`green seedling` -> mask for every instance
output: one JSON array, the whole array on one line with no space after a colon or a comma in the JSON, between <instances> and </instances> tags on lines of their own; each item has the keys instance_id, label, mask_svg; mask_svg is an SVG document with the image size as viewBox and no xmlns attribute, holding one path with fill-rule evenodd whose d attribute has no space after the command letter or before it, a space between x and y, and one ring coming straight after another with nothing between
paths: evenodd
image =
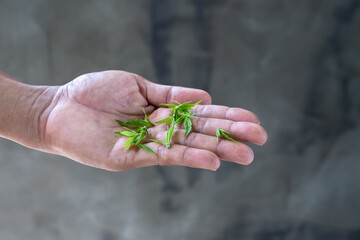
<instances>
[{"instance_id":1,"label":"green seedling","mask_svg":"<svg viewBox=\"0 0 360 240\"><path fill-rule=\"evenodd\" d=\"M143 107L143 111L145 115L145 120L143 119L137 119L137 118L130 120L132 121L123 122L119 120L116 120L117 122L123 126L136 127L140 127L144 126L149 127L154 127L155 125L151 122L146 113Z\"/></svg>"},{"instance_id":2,"label":"green seedling","mask_svg":"<svg viewBox=\"0 0 360 240\"><path fill-rule=\"evenodd\" d=\"M157 122L155 123L170 123L165 140L164 139L163 144L168 148L170 147L170 143L176 126L184 122L185 130L185 132L184 137L188 136L191 131L192 127L192 123L190 118L196 118L196 116L192 113L190 111L194 107L202 101L192 104L190 104L191 102L180 103L176 101L172 101L178 105L172 104L162 104L160 105L166 106L170 108L172 112L169 117L164 119Z\"/></svg>"},{"instance_id":3,"label":"green seedling","mask_svg":"<svg viewBox=\"0 0 360 240\"><path fill-rule=\"evenodd\" d=\"M220 128L217 128L216 133L217 142L219 142L221 136L230 141L231 141L235 142L240 143L227 135L231 133L227 132L224 130Z\"/></svg>"},{"instance_id":4,"label":"green seedling","mask_svg":"<svg viewBox=\"0 0 360 240\"><path fill-rule=\"evenodd\" d=\"M125 143L125 150L129 149L130 147L134 145L141 149L145 150L152 153L157 156L158 156L153 150L141 143L145 141L154 142L160 143L164 145L168 148L170 147L170 143L175 130L176 126L183 123L185 128L185 132L184 137L188 136L192 129L192 125L191 118L197 118L194 114L189 111L202 101L192 104L190 104L191 102L180 103L176 101L173 101L178 105L172 104L161 104L161 105L169 107L172 112L169 117L159 121L155 124L164 123L170 123L170 126L168 127L166 136L164 141L159 140L155 139L145 139L146 135L150 135L148 129L149 127L153 127L156 125L151 122L144 109L145 119L139 119L135 118L130 121L124 122L116 120L126 130L115 132L115 133L128 138ZM217 128L216 132L216 136L218 143L221 137L233 142L239 142L232 138L228 136L231 134L220 128ZM127 127L138 127L135 129L131 129Z\"/></svg>"},{"instance_id":5,"label":"green seedling","mask_svg":"<svg viewBox=\"0 0 360 240\"><path fill-rule=\"evenodd\" d=\"M124 127L127 130L115 132L115 134L118 134L122 136L128 137L128 138L125 143L125 148L126 150L130 148L130 147L134 145L142 149L152 153L157 156L158 156L152 149L141 143L144 141L163 142L155 139L143 139L148 135L149 135L148 127L152 127L155 126L149 119L144 109L143 110L143 111L145 115L145 120L141 119L132 119L131 121L125 122L124 122L117 120L116 121ZM133 130L126 127L137 127L139 128Z\"/></svg>"}]
</instances>

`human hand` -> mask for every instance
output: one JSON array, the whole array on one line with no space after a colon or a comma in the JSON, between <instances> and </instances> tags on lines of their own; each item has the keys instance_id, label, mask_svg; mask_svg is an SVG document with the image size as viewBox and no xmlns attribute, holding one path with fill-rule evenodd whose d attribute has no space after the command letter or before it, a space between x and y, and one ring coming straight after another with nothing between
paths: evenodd
<instances>
[{"instance_id":1,"label":"human hand","mask_svg":"<svg viewBox=\"0 0 360 240\"><path fill-rule=\"evenodd\" d=\"M121 71L107 71L82 75L66 85L60 87L55 95L52 108L47 114L44 129L44 141L48 143L50 152L68 157L83 164L108 170L117 171L153 165L182 165L197 168L216 170L220 164L220 159L246 165L253 160L254 154L250 147L242 143L236 143L226 140L216 141L215 132L218 127L230 132L233 138L242 142L252 142L259 145L265 144L267 137L266 132L259 124L258 118L252 113L244 109L210 105L211 101L210 95L202 90L179 87L164 86L150 82L137 75ZM172 140L173 144L168 148L161 144L153 142L145 144L157 153L158 157L151 153L135 148L131 148L125 151L125 137L114 134L115 131L123 130L115 120L128 121L134 118L145 118L141 108L144 108L153 123L169 116L169 109L160 106L161 103L170 103L174 100L181 102L202 100L202 105L195 106L193 113L200 118L193 118L193 131L184 139L184 129L177 129ZM159 124L149 130L152 138L163 140L166 134L166 124Z\"/></svg>"}]
</instances>

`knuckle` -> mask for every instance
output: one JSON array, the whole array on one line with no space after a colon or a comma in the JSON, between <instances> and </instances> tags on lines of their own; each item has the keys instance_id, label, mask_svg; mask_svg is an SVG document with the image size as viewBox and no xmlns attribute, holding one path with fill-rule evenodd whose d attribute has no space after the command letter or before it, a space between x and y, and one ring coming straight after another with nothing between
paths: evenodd
<instances>
[{"instance_id":1,"label":"knuckle","mask_svg":"<svg viewBox=\"0 0 360 240\"><path fill-rule=\"evenodd\" d=\"M226 107L224 117L226 118L224 119L229 119L229 113L231 109L230 107Z\"/></svg>"},{"instance_id":2,"label":"knuckle","mask_svg":"<svg viewBox=\"0 0 360 240\"><path fill-rule=\"evenodd\" d=\"M186 146L193 146L194 140L196 139L197 135L198 134L192 133L190 134L186 137L184 142Z\"/></svg>"},{"instance_id":3,"label":"knuckle","mask_svg":"<svg viewBox=\"0 0 360 240\"><path fill-rule=\"evenodd\" d=\"M156 159L158 159L157 164L158 165L162 166L169 165L169 161L168 160L165 156L165 152L167 151L167 147L161 144L161 145L158 146L158 148L157 153L159 157Z\"/></svg>"},{"instance_id":4,"label":"knuckle","mask_svg":"<svg viewBox=\"0 0 360 240\"><path fill-rule=\"evenodd\" d=\"M172 86L170 86L168 91L167 94L166 99L166 103L170 103L171 100L173 95L174 87Z\"/></svg>"},{"instance_id":5,"label":"knuckle","mask_svg":"<svg viewBox=\"0 0 360 240\"><path fill-rule=\"evenodd\" d=\"M205 128L208 123L208 120L205 118L199 118L197 124L197 126L200 132L205 132L203 131L207 128Z\"/></svg>"},{"instance_id":6,"label":"knuckle","mask_svg":"<svg viewBox=\"0 0 360 240\"><path fill-rule=\"evenodd\" d=\"M183 159L182 157L183 161L187 162L189 154L189 152L191 149L190 148L186 148L183 152L183 157L182 155Z\"/></svg>"},{"instance_id":7,"label":"knuckle","mask_svg":"<svg viewBox=\"0 0 360 240\"><path fill-rule=\"evenodd\" d=\"M207 105L200 105L201 107L201 114L202 116L206 115L207 107Z\"/></svg>"}]
</instances>

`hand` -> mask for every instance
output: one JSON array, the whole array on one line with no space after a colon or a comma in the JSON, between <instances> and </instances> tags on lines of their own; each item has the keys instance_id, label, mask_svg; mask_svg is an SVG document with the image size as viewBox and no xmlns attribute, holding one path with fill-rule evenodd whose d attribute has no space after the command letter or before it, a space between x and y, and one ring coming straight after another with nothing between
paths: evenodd
<instances>
[{"instance_id":1,"label":"hand","mask_svg":"<svg viewBox=\"0 0 360 240\"><path fill-rule=\"evenodd\" d=\"M146 80L137 75L120 71L107 71L103 72L86 74L59 88L55 97L56 102L48 115L44 132L45 141L49 143L53 153L59 154L90 166L116 171L154 165L183 165L191 167L215 170L219 167L221 159L247 165L254 159L253 151L247 145L223 140L217 143L215 135L217 126L231 133L231 137L243 142L251 142L261 145L265 143L267 136L265 131L259 124L258 118L252 113L244 109L210 105L211 97L207 92L196 89L159 85ZM193 131L187 138L183 138L184 130L177 129L173 137L173 143L169 149L159 143L151 142L145 144L157 153L158 157L146 151L133 147L125 151L125 137L114 134L115 131L123 130L115 120L128 121L134 118L145 118L141 108L144 108L153 123L169 116L169 110L160 106L161 103L171 103L173 99L180 102L190 101L195 102L202 100L202 104L195 107L193 113L199 117L193 119ZM166 124L159 124L149 130L152 138L163 140L166 133Z\"/></svg>"}]
</instances>

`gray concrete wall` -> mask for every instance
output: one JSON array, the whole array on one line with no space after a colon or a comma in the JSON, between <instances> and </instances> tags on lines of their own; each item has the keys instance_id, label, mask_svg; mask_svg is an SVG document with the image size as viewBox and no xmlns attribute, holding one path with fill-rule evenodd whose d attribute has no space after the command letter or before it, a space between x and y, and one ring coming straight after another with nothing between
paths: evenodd
<instances>
[{"instance_id":1,"label":"gray concrete wall","mask_svg":"<svg viewBox=\"0 0 360 240\"><path fill-rule=\"evenodd\" d=\"M48 85L64 84L83 73L111 69L120 69L137 73L155 82L201 88L211 92L214 103L247 108L258 114L269 135L268 143L261 148L254 146L255 162L246 167L224 162L216 173L181 167L152 167L114 173L83 166L68 159L31 150L0 138L0 240L34 239L140 240L145 239L171 240L306 239L360 239L360 55L360 1L354 0L303 1L287 0L258 1L252 0L188 0L184 1L148 0L63 1L47 0L0 0L0 69L18 79L29 84Z\"/></svg>"}]
</instances>

